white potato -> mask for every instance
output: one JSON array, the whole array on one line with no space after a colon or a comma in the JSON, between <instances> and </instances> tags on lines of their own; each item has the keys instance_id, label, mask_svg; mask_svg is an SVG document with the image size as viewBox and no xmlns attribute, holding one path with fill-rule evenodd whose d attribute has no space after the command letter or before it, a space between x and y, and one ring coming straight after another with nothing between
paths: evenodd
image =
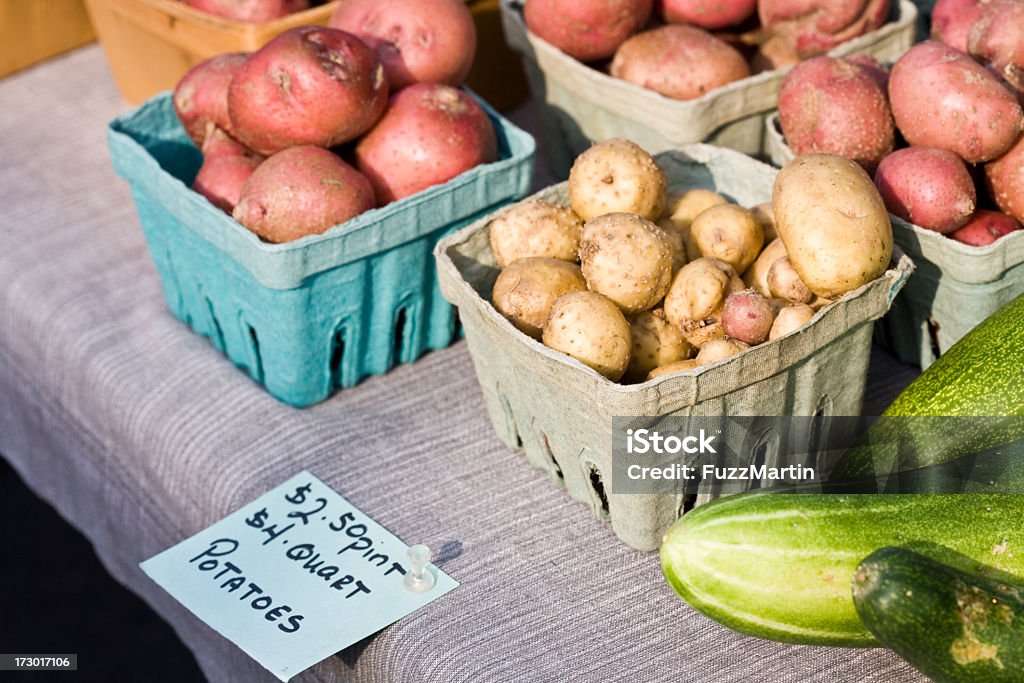
<instances>
[{"instance_id":1,"label":"white potato","mask_svg":"<svg viewBox=\"0 0 1024 683\"><path fill-rule=\"evenodd\" d=\"M632 349L630 361L625 376L628 381L643 381L655 368L689 358L693 351L692 347L684 338L680 329L667 321L661 308L639 313L629 318L632 338Z\"/></svg>"},{"instance_id":2,"label":"white potato","mask_svg":"<svg viewBox=\"0 0 1024 683\"><path fill-rule=\"evenodd\" d=\"M764 241L767 245L778 237L774 216L770 202L756 205L750 208L750 212L762 227L764 234Z\"/></svg>"},{"instance_id":3,"label":"white potato","mask_svg":"<svg viewBox=\"0 0 1024 683\"><path fill-rule=\"evenodd\" d=\"M779 172L774 184L772 207L778 232L784 243L790 260L802 280L814 294L827 298L834 298L859 287L882 275L890 263L893 247L891 223L884 203L872 180L860 165L842 157L826 154L809 154L795 159Z\"/></svg>"},{"instance_id":4,"label":"white potato","mask_svg":"<svg viewBox=\"0 0 1024 683\"><path fill-rule=\"evenodd\" d=\"M766 245L755 261L743 274L743 279L746 284L763 296L772 297L767 279L770 270L775 261L782 257L786 256L785 246L781 239L777 238Z\"/></svg>"},{"instance_id":5,"label":"white potato","mask_svg":"<svg viewBox=\"0 0 1024 683\"><path fill-rule=\"evenodd\" d=\"M661 376L689 372L701 366L695 359L689 359L687 360L678 361L663 366L657 367L648 374L647 380L651 380Z\"/></svg>"},{"instance_id":6,"label":"white potato","mask_svg":"<svg viewBox=\"0 0 1024 683\"><path fill-rule=\"evenodd\" d=\"M653 223L634 214L616 213L604 215L588 220L584 226L580 247L581 267L589 288L610 298L625 312L634 313L652 308L663 299L671 283L673 253L671 244L664 232Z\"/></svg>"},{"instance_id":7,"label":"white potato","mask_svg":"<svg viewBox=\"0 0 1024 683\"><path fill-rule=\"evenodd\" d=\"M585 221L608 213L634 213L653 222L661 218L666 202L667 178L650 155L634 143L619 137L593 145L576 158L571 170L568 181L568 192L572 209Z\"/></svg>"},{"instance_id":8,"label":"white potato","mask_svg":"<svg viewBox=\"0 0 1024 683\"><path fill-rule=\"evenodd\" d=\"M708 208L696 216L690 227L691 236L702 256L716 258L729 264L739 273L744 272L755 260L764 246L764 232L762 226L746 208L733 204L720 204Z\"/></svg>"},{"instance_id":9,"label":"white potato","mask_svg":"<svg viewBox=\"0 0 1024 683\"><path fill-rule=\"evenodd\" d=\"M729 264L714 259L701 258L687 264L675 276L664 302L665 316L672 324L680 328L684 336L691 345L699 347L711 340L724 337L722 326L722 308L725 298L730 294L744 289L744 284Z\"/></svg>"},{"instance_id":10,"label":"white potato","mask_svg":"<svg viewBox=\"0 0 1024 683\"><path fill-rule=\"evenodd\" d=\"M552 306L559 297L569 292L586 290L586 282L578 265L554 258L540 257L528 257L514 261L500 273L494 284L492 295L495 308L519 329L535 339L541 339L542 330Z\"/></svg>"},{"instance_id":11,"label":"white potato","mask_svg":"<svg viewBox=\"0 0 1024 683\"><path fill-rule=\"evenodd\" d=\"M709 342L702 347L695 358L696 362L700 365L705 365L717 362L733 356L750 347L743 342L731 339L716 339Z\"/></svg>"},{"instance_id":12,"label":"white potato","mask_svg":"<svg viewBox=\"0 0 1024 683\"><path fill-rule=\"evenodd\" d=\"M690 227L696 216L711 206L728 203L728 199L710 189L696 188L683 192L669 194L666 209L662 219L658 224L665 229L671 226L680 233L686 246L686 260L690 261L700 258L701 254L690 233Z\"/></svg>"},{"instance_id":13,"label":"white potato","mask_svg":"<svg viewBox=\"0 0 1024 683\"><path fill-rule=\"evenodd\" d=\"M788 257L778 258L769 270L767 281L772 296L788 301L798 303L809 303L815 296L801 279Z\"/></svg>"},{"instance_id":14,"label":"white potato","mask_svg":"<svg viewBox=\"0 0 1024 683\"><path fill-rule=\"evenodd\" d=\"M542 338L544 344L576 359L613 381L619 380L627 368L630 356L631 336L629 324L616 304L603 295L589 291L567 293L555 301L544 327Z\"/></svg>"},{"instance_id":15,"label":"white potato","mask_svg":"<svg viewBox=\"0 0 1024 683\"><path fill-rule=\"evenodd\" d=\"M776 316L775 320L769 334L769 340L773 340L786 335L801 327L812 319L815 314L814 309L807 305L801 303L797 303L783 307Z\"/></svg>"},{"instance_id":16,"label":"white potato","mask_svg":"<svg viewBox=\"0 0 1024 683\"><path fill-rule=\"evenodd\" d=\"M515 205L498 216L490 225L490 240L494 256L499 267L503 268L519 258L532 257L548 257L573 262L578 261L578 251L583 222L571 209L541 200L528 200Z\"/></svg>"}]
</instances>

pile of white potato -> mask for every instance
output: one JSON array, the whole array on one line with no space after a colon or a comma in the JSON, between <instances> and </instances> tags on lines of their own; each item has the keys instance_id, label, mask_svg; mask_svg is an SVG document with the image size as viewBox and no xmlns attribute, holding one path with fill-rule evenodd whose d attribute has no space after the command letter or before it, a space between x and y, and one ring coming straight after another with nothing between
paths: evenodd
<instances>
[{"instance_id":1,"label":"pile of white potato","mask_svg":"<svg viewBox=\"0 0 1024 683\"><path fill-rule=\"evenodd\" d=\"M776 182L773 203L744 208L705 188L669 194L666 176L650 155L629 140L615 139L594 145L575 160L568 182L569 207L535 199L521 202L499 215L490 225L490 242L500 272L491 295L495 308L524 333L584 363L612 381L640 382L723 360L752 346L786 335L807 323L830 300L881 275L890 261L892 241L888 217L869 177L852 162L828 155L801 157L783 171ZM851 227L873 244L865 250L850 235ZM822 205L838 218L823 226ZM790 234L773 217L785 211ZM818 222L807 236L808 220Z\"/></svg>"}]
</instances>

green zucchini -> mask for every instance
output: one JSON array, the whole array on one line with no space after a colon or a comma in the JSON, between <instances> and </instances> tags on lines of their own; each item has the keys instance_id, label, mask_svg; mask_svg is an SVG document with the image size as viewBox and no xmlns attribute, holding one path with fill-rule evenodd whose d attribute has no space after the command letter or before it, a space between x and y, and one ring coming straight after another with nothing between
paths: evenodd
<instances>
[{"instance_id":1,"label":"green zucchini","mask_svg":"<svg viewBox=\"0 0 1024 683\"><path fill-rule=\"evenodd\" d=\"M909 445L895 462L876 463L877 448L874 457L870 447L852 448L838 463L831 476L833 480L857 478L907 469L941 463L1019 440L1024 435L1024 375L1024 298L1022 294L981 323L950 348L906 388L885 411L868 436L869 443L897 443ZM946 420L921 419L931 417L979 417L991 418Z\"/></svg>"},{"instance_id":2,"label":"green zucchini","mask_svg":"<svg viewBox=\"0 0 1024 683\"><path fill-rule=\"evenodd\" d=\"M857 611L865 625L875 637L937 683L986 683L1019 682L1024 680L1024 585L1016 585L961 571L910 551L892 547L876 550L858 566L853 583L853 596Z\"/></svg>"},{"instance_id":3,"label":"green zucchini","mask_svg":"<svg viewBox=\"0 0 1024 683\"><path fill-rule=\"evenodd\" d=\"M726 626L753 636L795 643L867 646L877 645L856 614L850 588L856 565L873 550L886 546L906 547L965 571L983 570L1005 580L1024 578L1024 496L979 494L865 495L826 495L760 492L733 495L696 508L677 521L664 537L659 555L666 580L689 605Z\"/></svg>"}]
</instances>

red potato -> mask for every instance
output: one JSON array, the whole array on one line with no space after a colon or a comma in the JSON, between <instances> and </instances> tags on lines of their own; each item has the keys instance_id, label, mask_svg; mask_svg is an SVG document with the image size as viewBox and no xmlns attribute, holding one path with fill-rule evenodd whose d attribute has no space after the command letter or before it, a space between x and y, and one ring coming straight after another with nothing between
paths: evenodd
<instances>
[{"instance_id":1,"label":"red potato","mask_svg":"<svg viewBox=\"0 0 1024 683\"><path fill-rule=\"evenodd\" d=\"M218 208L230 214L239 201L242 187L262 161L263 157L252 152L231 138L222 130L211 125L211 131L206 135L202 150L204 158L203 163L192 185L192 189L205 197Z\"/></svg>"},{"instance_id":2,"label":"red potato","mask_svg":"<svg viewBox=\"0 0 1024 683\"><path fill-rule=\"evenodd\" d=\"M752 289L749 289L730 294L724 301L722 312L722 322L726 337L752 345L759 344L767 340L775 315L771 303L765 298Z\"/></svg>"},{"instance_id":3,"label":"red potato","mask_svg":"<svg viewBox=\"0 0 1024 683\"><path fill-rule=\"evenodd\" d=\"M228 89L233 78L251 53L236 52L222 54L203 61L191 68L176 85L173 96L175 112L189 136L198 146L202 147L208 126L211 123L221 130L231 132L231 123L228 112Z\"/></svg>"},{"instance_id":4,"label":"red potato","mask_svg":"<svg viewBox=\"0 0 1024 683\"><path fill-rule=\"evenodd\" d=\"M527 0L524 9L524 18L531 32L567 54L581 61L593 61L611 57L624 41L647 23L652 11L652 0Z\"/></svg>"},{"instance_id":5,"label":"red potato","mask_svg":"<svg viewBox=\"0 0 1024 683\"><path fill-rule=\"evenodd\" d=\"M786 141L797 155L821 152L834 154L851 159L862 165L868 172L872 172L885 155L893 150L895 129L886 95L866 68L839 58L819 56L803 62L792 69L786 76L781 87L778 106L780 122Z\"/></svg>"},{"instance_id":6,"label":"red potato","mask_svg":"<svg viewBox=\"0 0 1024 683\"><path fill-rule=\"evenodd\" d=\"M740 53L725 42L698 28L681 25L667 25L648 31L642 32L626 40L616 52L610 68L611 75L658 92L670 98L682 100L697 98L714 89L749 76L749 67Z\"/></svg>"},{"instance_id":7,"label":"red potato","mask_svg":"<svg viewBox=\"0 0 1024 683\"><path fill-rule=\"evenodd\" d=\"M839 44L879 28L884 23L889 11L889 0L758 0L758 12L762 25L767 33L782 38L799 57L806 58L827 52Z\"/></svg>"},{"instance_id":8,"label":"red potato","mask_svg":"<svg viewBox=\"0 0 1024 683\"><path fill-rule=\"evenodd\" d=\"M996 0L983 8L980 19L971 28L968 38L968 50L971 55L989 66L1005 81L1024 96L1024 3L1019 0Z\"/></svg>"},{"instance_id":9,"label":"red potato","mask_svg":"<svg viewBox=\"0 0 1024 683\"><path fill-rule=\"evenodd\" d=\"M923 147L910 147L896 151L885 158L878 167L874 180L889 212L921 227L945 234L963 226L974 212L977 199L973 180L963 161L953 153L942 149Z\"/></svg>"},{"instance_id":10,"label":"red potato","mask_svg":"<svg viewBox=\"0 0 1024 683\"><path fill-rule=\"evenodd\" d=\"M1022 229L1021 223L1007 215L996 211L978 210L964 226L948 234L947 236L962 243L974 246L985 246L993 243L1005 235Z\"/></svg>"},{"instance_id":11,"label":"red potato","mask_svg":"<svg viewBox=\"0 0 1024 683\"><path fill-rule=\"evenodd\" d=\"M352 140L367 131L380 117L387 103L388 83L382 66L373 53L357 37L339 30L321 27L300 27L280 34L251 56L242 66L232 81L228 93L228 108L234 136L248 147L262 154L269 155L291 146L308 145L330 147Z\"/></svg>"},{"instance_id":12,"label":"red potato","mask_svg":"<svg viewBox=\"0 0 1024 683\"><path fill-rule=\"evenodd\" d=\"M372 187L365 177L330 151L314 146L298 146L279 152L262 163L253 173L242 189L240 200L233 212L234 218L265 241L275 243L287 242L312 234L318 234L375 207Z\"/></svg>"},{"instance_id":13,"label":"red potato","mask_svg":"<svg viewBox=\"0 0 1024 683\"><path fill-rule=\"evenodd\" d=\"M1024 125L1021 106L1016 97L989 72L968 55L941 43L929 40L913 47L896 62L890 75L889 96L895 123L909 144L950 150L969 163L979 163L997 158L1005 153L1019 136Z\"/></svg>"},{"instance_id":14,"label":"red potato","mask_svg":"<svg viewBox=\"0 0 1024 683\"><path fill-rule=\"evenodd\" d=\"M417 82L431 82L458 85L464 81L473 63L476 49L476 29L472 16L464 0L345 0L334 13L327 25L356 35L373 50L384 67L391 89L395 91Z\"/></svg>"},{"instance_id":15,"label":"red potato","mask_svg":"<svg viewBox=\"0 0 1024 683\"><path fill-rule=\"evenodd\" d=\"M658 9L665 22L689 24L712 30L725 28L742 22L754 14L758 0L657 0Z\"/></svg>"},{"instance_id":16,"label":"red potato","mask_svg":"<svg viewBox=\"0 0 1024 683\"><path fill-rule=\"evenodd\" d=\"M185 4L210 14L236 21L247 23L259 23L268 22L308 8L311 0L184 0Z\"/></svg>"},{"instance_id":17,"label":"red potato","mask_svg":"<svg viewBox=\"0 0 1024 683\"><path fill-rule=\"evenodd\" d=\"M998 159L985 165L984 170L986 185L990 195L1003 212L1024 223L1024 136L1022 136L1008 152Z\"/></svg>"},{"instance_id":18,"label":"red potato","mask_svg":"<svg viewBox=\"0 0 1024 683\"><path fill-rule=\"evenodd\" d=\"M872 56L866 55L853 55L855 56L845 57L845 61L855 64L865 69L880 88L888 101L887 90L888 92L889 69Z\"/></svg>"},{"instance_id":19,"label":"red potato","mask_svg":"<svg viewBox=\"0 0 1024 683\"><path fill-rule=\"evenodd\" d=\"M968 37L972 27L981 16L983 10L990 0L936 0L932 11L930 36L932 40L938 41L966 53L968 49Z\"/></svg>"},{"instance_id":20,"label":"red potato","mask_svg":"<svg viewBox=\"0 0 1024 683\"><path fill-rule=\"evenodd\" d=\"M445 182L478 165L495 161L498 155L497 142L493 126L485 111L463 91L443 84L420 83L401 90L392 97L385 113L379 122L358 144L355 151L356 165L372 183L379 204L383 205Z\"/></svg>"}]
</instances>

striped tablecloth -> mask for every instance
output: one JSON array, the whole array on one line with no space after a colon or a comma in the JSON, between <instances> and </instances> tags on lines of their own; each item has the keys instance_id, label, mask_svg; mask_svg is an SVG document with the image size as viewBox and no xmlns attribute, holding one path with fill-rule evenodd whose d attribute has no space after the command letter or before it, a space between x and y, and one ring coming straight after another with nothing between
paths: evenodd
<instances>
[{"instance_id":1,"label":"striped tablecloth","mask_svg":"<svg viewBox=\"0 0 1024 683\"><path fill-rule=\"evenodd\" d=\"M167 312L126 185L111 171L103 129L108 120L125 110L98 47L89 47L0 83L0 449L29 485L89 538L112 575L141 596L173 626L212 682L274 680L243 653L199 621L139 572L138 562L187 537L305 467L402 538L441 550L437 563L463 584L453 593L297 677L303 681L773 681L917 681L921 678L888 651L788 646L737 635L689 609L662 580L656 555L632 551L618 542L607 527L498 442L488 422L464 342L346 391L311 409L298 411L278 403ZM872 361L867 412L878 411L915 373L878 351ZM517 114L529 125L529 111Z\"/></svg>"}]
</instances>

